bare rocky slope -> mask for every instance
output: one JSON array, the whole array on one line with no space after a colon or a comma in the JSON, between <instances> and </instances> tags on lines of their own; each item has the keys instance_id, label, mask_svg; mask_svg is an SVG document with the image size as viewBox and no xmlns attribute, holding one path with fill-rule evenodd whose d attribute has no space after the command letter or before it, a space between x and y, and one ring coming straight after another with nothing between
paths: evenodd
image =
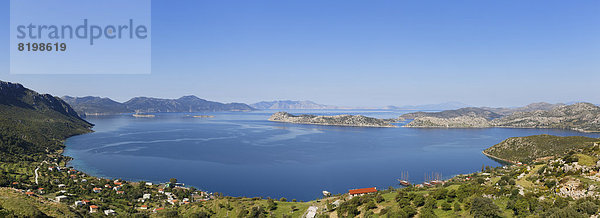
<instances>
[{"instance_id":1,"label":"bare rocky slope","mask_svg":"<svg viewBox=\"0 0 600 218\"><path fill-rule=\"evenodd\" d=\"M497 127L520 128L549 128L566 129L584 132L600 132L600 107L589 103L578 103L570 105L557 105L553 106L545 105L541 108L551 108L547 110L534 110L540 107L528 107L531 109L515 109L512 113L505 115L481 108L466 108L455 110L429 113L423 112L410 113L401 116L401 118L410 119L414 119L405 127L425 127L458 128L478 128Z\"/></svg>"},{"instance_id":2,"label":"bare rocky slope","mask_svg":"<svg viewBox=\"0 0 600 218\"><path fill-rule=\"evenodd\" d=\"M271 121L304 124L326 125L343 126L368 127L398 127L381 119L373 118L360 115L343 115L327 116L305 115L307 114L299 115L293 115L286 112L277 112L272 115L269 119Z\"/></svg>"}]
</instances>

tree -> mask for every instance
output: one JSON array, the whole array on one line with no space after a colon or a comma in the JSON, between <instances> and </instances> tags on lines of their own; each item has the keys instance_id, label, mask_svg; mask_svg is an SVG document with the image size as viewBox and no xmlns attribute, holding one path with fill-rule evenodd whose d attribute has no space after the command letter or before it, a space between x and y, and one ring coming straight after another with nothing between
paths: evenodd
<instances>
[{"instance_id":1,"label":"tree","mask_svg":"<svg viewBox=\"0 0 600 218\"><path fill-rule=\"evenodd\" d=\"M581 213L584 213L589 215L593 215L597 213L598 209L598 205L590 201L586 201L582 203L581 203L576 206L576 210Z\"/></svg>"},{"instance_id":2,"label":"tree","mask_svg":"<svg viewBox=\"0 0 600 218\"><path fill-rule=\"evenodd\" d=\"M481 197L477 197L472 200L470 213L475 217L500 217L500 210L498 206L494 204L492 200L488 198Z\"/></svg>"},{"instance_id":3,"label":"tree","mask_svg":"<svg viewBox=\"0 0 600 218\"><path fill-rule=\"evenodd\" d=\"M175 178L171 178L170 181L171 184L173 184L177 183L177 179Z\"/></svg>"},{"instance_id":4,"label":"tree","mask_svg":"<svg viewBox=\"0 0 600 218\"><path fill-rule=\"evenodd\" d=\"M377 207L374 201L372 201L372 200L368 202L368 203L364 206L369 210L377 208Z\"/></svg>"},{"instance_id":5,"label":"tree","mask_svg":"<svg viewBox=\"0 0 600 218\"><path fill-rule=\"evenodd\" d=\"M422 208L421 208L420 212L420 216L418 217L423 218L437 218L437 214L436 216L433 210L433 209L425 207L424 207Z\"/></svg>"},{"instance_id":6,"label":"tree","mask_svg":"<svg viewBox=\"0 0 600 218\"><path fill-rule=\"evenodd\" d=\"M404 211L407 215L408 217L412 217L416 215L417 214L417 210L414 206L410 205L408 206L407 206L403 208L402 207L402 211Z\"/></svg>"},{"instance_id":7,"label":"tree","mask_svg":"<svg viewBox=\"0 0 600 218\"><path fill-rule=\"evenodd\" d=\"M270 210L275 210L277 209L277 205L273 199L268 199L267 202L267 209Z\"/></svg>"},{"instance_id":8,"label":"tree","mask_svg":"<svg viewBox=\"0 0 600 218\"><path fill-rule=\"evenodd\" d=\"M375 198L375 199L377 203L380 203L386 200L379 194L377 194Z\"/></svg>"},{"instance_id":9,"label":"tree","mask_svg":"<svg viewBox=\"0 0 600 218\"><path fill-rule=\"evenodd\" d=\"M454 211L457 212L461 211L461 208L459 203L457 202L455 202L454 205Z\"/></svg>"},{"instance_id":10,"label":"tree","mask_svg":"<svg viewBox=\"0 0 600 218\"><path fill-rule=\"evenodd\" d=\"M425 197L422 195L419 195L415 196L413 200L413 204L418 207L420 207L424 205L425 203Z\"/></svg>"},{"instance_id":11,"label":"tree","mask_svg":"<svg viewBox=\"0 0 600 218\"><path fill-rule=\"evenodd\" d=\"M441 209L447 211L452 209L451 205L447 202L443 202L441 205Z\"/></svg>"},{"instance_id":12,"label":"tree","mask_svg":"<svg viewBox=\"0 0 600 218\"><path fill-rule=\"evenodd\" d=\"M514 209L513 207L514 213L515 215L522 216L526 215L529 211L529 203L524 199L519 199L514 205Z\"/></svg>"},{"instance_id":13,"label":"tree","mask_svg":"<svg viewBox=\"0 0 600 218\"><path fill-rule=\"evenodd\" d=\"M284 197L283 197L279 199L281 200L279 201L285 202L288 200Z\"/></svg>"}]
</instances>

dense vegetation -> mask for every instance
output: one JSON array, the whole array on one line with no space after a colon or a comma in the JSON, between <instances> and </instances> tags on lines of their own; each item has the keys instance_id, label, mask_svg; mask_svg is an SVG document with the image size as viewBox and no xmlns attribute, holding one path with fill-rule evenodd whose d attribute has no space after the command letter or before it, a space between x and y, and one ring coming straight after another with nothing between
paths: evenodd
<instances>
[{"instance_id":1,"label":"dense vegetation","mask_svg":"<svg viewBox=\"0 0 600 218\"><path fill-rule=\"evenodd\" d=\"M4 82L0 82L0 158L5 162L23 160L33 160L43 158L47 154L62 149L62 140L73 135L89 132L92 125L79 117L70 106L58 98L48 95L41 95L35 92L25 88L19 84L15 84Z\"/></svg>"},{"instance_id":2,"label":"dense vegetation","mask_svg":"<svg viewBox=\"0 0 600 218\"><path fill-rule=\"evenodd\" d=\"M529 163L537 159L541 158L559 156L563 156L573 150L588 147L594 143L600 141L599 139L579 136L572 136L564 137L548 135L533 135L535 136L521 137L515 137L509 138L485 150L484 153L493 157L512 162L516 162Z\"/></svg>"}]
</instances>

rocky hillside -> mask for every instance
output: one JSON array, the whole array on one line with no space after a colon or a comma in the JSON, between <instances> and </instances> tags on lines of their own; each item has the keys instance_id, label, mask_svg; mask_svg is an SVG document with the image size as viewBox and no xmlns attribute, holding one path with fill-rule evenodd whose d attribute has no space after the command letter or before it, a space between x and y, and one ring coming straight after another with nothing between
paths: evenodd
<instances>
[{"instance_id":1,"label":"rocky hillside","mask_svg":"<svg viewBox=\"0 0 600 218\"><path fill-rule=\"evenodd\" d=\"M516 112L529 112L541 110L551 110L555 108L560 106L564 106L565 104L560 103L554 104L543 102L540 102L536 103L532 103L523 107L509 108L500 108L482 107L482 109L491 111L498 114L505 115L509 115Z\"/></svg>"},{"instance_id":2,"label":"rocky hillside","mask_svg":"<svg viewBox=\"0 0 600 218\"><path fill-rule=\"evenodd\" d=\"M405 127L433 127L456 128L474 128L497 127L522 128L551 128L566 129L587 132L600 132L600 107L589 103L578 103L570 105L561 105L541 104L539 103L521 108L511 109L516 112L507 115L501 114L482 108L467 108L437 112L419 112L402 115L401 118L410 119L414 119ZM552 108L548 110L535 110L540 108ZM506 110L503 111L495 109L501 113L506 113Z\"/></svg>"},{"instance_id":3,"label":"rocky hillside","mask_svg":"<svg viewBox=\"0 0 600 218\"><path fill-rule=\"evenodd\" d=\"M256 103L249 105L257 109L335 109L339 108L337 106L333 106L320 104L310 101L299 101L283 100L280 100L276 101L264 101Z\"/></svg>"},{"instance_id":4,"label":"rocky hillside","mask_svg":"<svg viewBox=\"0 0 600 218\"><path fill-rule=\"evenodd\" d=\"M243 103L227 103L227 104L205 100L194 96L186 96L176 99L166 99L143 97L139 97L133 98L126 102L122 103L117 102L108 98L92 97L85 97L77 98L66 96L62 98L74 107L79 113L90 115L100 115L126 113L130 113L137 112L141 113L164 112L197 112L220 111L250 111L255 109Z\"/></svg>"},{"instance_id":5,"label":"rocky hillside","mask_svg":"<svg viewBox=\"0 0 600 218\"><path fill-rule=\"evenodd\" d=\"M481 128L490 126L490 121L501 116L501 115L490 111L479 108L470 107L454 110L450 110L439 112L416 112L402 115L400 118L409 119L415 119L406 125L408 127L434 127L457 128Z\"/></svg>"},{"instance_id":6,"label":"rocky hillside","mask_svg":"<svg viewBox=\"0 0 600 218\"><path fill-rule=\"evenodd\" d=\"M70 136L89 132L92 125L81 118L78 115L68 104L59 98L46 94L40 94L24 87L20 84L0 81L0 157L4 161L27 159L35 155L43 154L62 149L62 140Z\"/></svg>"},{"instance_id":7,"label":"rocky hillside","mask_svg":"<svg viewBox=\"0 0 600 218\"><path fill-rule=\"evenodd\" d=\"M397 127L381 119L367 117L360 115L343 115L327 116L305 115L307 114L299 115L293 115L286 112L277 112L272 115L269 119L271 121L304 124L326 125L345 126L368 127Z\"/></svg>"},{"instance_id":8,"label":"rocky hillside","mask_svg":"<svg viewBox=\"0 0 600 218\"><path fill-rule=\"evenodd\" d=\"M550 110L543 111L543 110L527 112L516 112L510 115L492 121L492 126L504 127L527 128L552 128L567 129L586 132L596 132L600 131L600 107L589 103L575 103L577 104L560 106Z\"/></svg>"},{"instance_id":9,"label":"rocky hillside","mask_svg":"<svg viewBox=\"0 0 600 218\"><path fill-rule=\"evenodd\" d=\"M130 113L134 111L128 109L126 105L115 101L111 99L107 98L95 97L91 96L83 97L75 97L65 96L61 98L74 108L79 114L86 115L103 115L125 113Z\"/></svg>"},{"instance_id":10,"label":"rocky hillside","mask_svg":"<svg viewBox=\"0 0 600 218\"><path fill-rule=\"evenodd\" d=\"M596 138L591 138L579 136L574 136L564 137L548 135L533 135L535 136L519 137L515 137L509 138L485 150L484 153L489 156L495 158L509 162L519 162L528 163L540 158L563 156L568 152L575 149L589 147L595 142L600 142L600 139Z\"/></svg>"},{"instance_id":11,"label":"rocky hillside","mask_svg":"<svg viewBox=\"0 0 600 218\"><path fill-rule=\"evenodd\" d=\"M193 112L220 111L250 111L255 109L243 103L230 103L226 104L222 103L209 101L193 96L184 96L177 99L165 99L142 97L136 97L124 103L128 109L138 112Z\"/></svg>"}]
</instances>

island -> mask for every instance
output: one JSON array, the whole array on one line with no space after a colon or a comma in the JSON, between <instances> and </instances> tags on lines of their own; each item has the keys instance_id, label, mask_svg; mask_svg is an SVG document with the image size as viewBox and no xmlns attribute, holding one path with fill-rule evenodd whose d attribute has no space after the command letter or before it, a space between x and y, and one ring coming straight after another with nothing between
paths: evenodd
<instances>
[{"instance_id":1,"label":"island","mask_svg":"<svg viewBox=\"0 0 600 218\"><path fill-rule=\"evenodd\" d=\"M304 124L324 125L341 126L366 127L386 127L393 128L398 127L392 124L381 119L373 118L360 115L344 115L324 116L310 115L306 114L298 115L293 115L289 113L285 112L276 112L267 120L271 121Z\"/></svg>"}]
</instances>

